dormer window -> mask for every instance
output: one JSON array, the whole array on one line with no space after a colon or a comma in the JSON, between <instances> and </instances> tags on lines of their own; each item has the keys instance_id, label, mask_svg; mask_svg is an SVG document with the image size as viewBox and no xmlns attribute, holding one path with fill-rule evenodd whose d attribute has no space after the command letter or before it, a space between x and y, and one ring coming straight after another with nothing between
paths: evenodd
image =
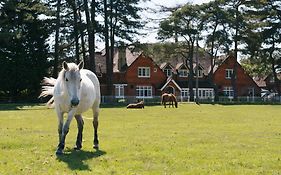
<instances>
[{"instance_id":1,"label":"dormer window","mask_svg":"<svg viewBox=\"0 0 281 175\"><path fill-rule=\"evenodd\" d=\"M143 78L149 78L150 76L150 67L138 67L138 77Z\"/></svg>"},{"instance_id":2,"label":"dormer window","mask_svg":"<svg viewBox=\"0 0 281 175\"><path fill-rule=\"evenodd\" d=\"M172 69L168 68L163 70L165 71L164 72L168 78L169 77L172 76Z\"/></svg>"},{"instance_id":3,"label":"dormer window","mask_svg":"<svg viewBox=\"0 0 281 175\"><path fill-rule=\"evenodd\" d=\"M198 77L201 78L203 77L203 70L202 69L198 69Z\"/></svg>"},{"instance_id":4,"label":"dormer window","mask_svg":"<svg viewBox=\"0 0 281 175\"><path fill-rule=\"evenodd\" d=\"M225 78L227 79L231 79L233 73L233 69L226 69L226 73L225 76L226 74Z\"/></svg>"},{"instance_id":5,"label":"dormer window","mask_svg":"<svg viewBox=\"0 0 281 175\"><path fill-rule=\"evenodd\" d=\"M177 72L179 73L179 77L188 77L188 70L186 69L181 69Z\"/></svg>"}]
</instances>

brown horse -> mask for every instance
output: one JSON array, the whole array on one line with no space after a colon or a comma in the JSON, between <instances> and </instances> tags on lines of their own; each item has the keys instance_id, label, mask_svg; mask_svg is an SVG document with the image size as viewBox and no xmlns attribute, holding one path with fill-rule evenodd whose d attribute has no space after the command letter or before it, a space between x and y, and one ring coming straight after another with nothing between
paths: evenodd
<instances>
[{"instance_id":1,"label":"brown horse","mask_svg":"<svg viewBox=\"0 0 281 175\"><path fill-rule=\"evenodd\" d=\"M168 102L169 108L171 104L173 108L174 107L174 103L176 108L178 107L178 103L175 95L173 94L164 93L163 95L162 93L161 104L163 104L166 109L166 102L167 104Z\"/></svg>"},{"instance_id":2,"label":"brown horse","mask_svg":"<svg viewBox=\"0 0 281 175\"><path fill-rule=\"evenodd\" d=\"M127 105L127 108L144 108L144 103L145 102L141 101L140 102Z\"/></svg>"}]
</instances>

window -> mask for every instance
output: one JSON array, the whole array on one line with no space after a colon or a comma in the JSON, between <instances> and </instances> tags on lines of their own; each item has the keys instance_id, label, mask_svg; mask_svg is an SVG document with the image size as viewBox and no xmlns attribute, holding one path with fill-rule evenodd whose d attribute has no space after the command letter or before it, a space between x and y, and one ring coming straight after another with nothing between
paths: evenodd
<instances>
[{"instance_id":1,"label":"window","mask_svg":"<svg viewBox=\"0 0 281 175\"><path fill-rule=\"evenodd\" d=\"M231 79L233 73L233 69L226 69L226 74L225 78L227 79Z\"/></svg>"},{"instance_id":2,"label":"window","mask_svg":"<svg viewBox=\"0 0 281 175\"><path fill-rule=\"evenodd\" d=\"M115 87L115 97L118 98L124 98L124 86L126 85L122 84L116 84Z\"/></svg>"},{"instance_id":3,"label":"window","mask_svg":"<svg viewBox=\"0 0 281 175\"><path fill-rule=\"evenodd\" d=\"M164 69L164 72L168 78L169 77L172 76L172 69Z\"/></svg>"},{"instance_id":4,"label":"window","mask_svg":"<svg viewBox=\"0 0 281 175\"><path fill-rule=\"evenodd\" d=\"M275 78L273 77L270 78L270 83L274 83L275 81L274 82Z\"/></svg>"},{"instance_id":5,"label":"window","mask_svg":"<svg viewBox=\"0 0 281 175\"><path fill-rule=\"evenodd\" d=\"M223 91L225 96L229 97L233 97L234 95L233 87L224 87Z\"/></svg>"},{"instance_id":6,"label":"window","mask_svg":"<svg viewBox=\"0 0 281 175\"><path fill-rule=\"evenodd\" d=\"M179 72L179 77L187 77L188 75L188 70L186 69L181 69L177 72Z\"/></svg>"},{"instance_id":7,"label":"window","mask_svg":"<svg viewBox=\"0 0 281 175\"><path fill-rule=\"evenodd\" d=\"M138 77L150 77L150 67L139 67L138 70Z\"/></svg>"},{"instance_id":8,"label":"window","mask_svg":"<svg viewBox=\"0 0 281 175\"><path fill-rule=\"evenodd\" d=\"M202 78L203 76L203 70L202 69L198 69L198 77Z\"/></svg>"},{"instance_id":9,"label":"window","mask_svg":"<svg viewBox=\"0 0 281 175\"><path fill-rule=\"evenodd\" d=\"M137 86L136 89L136 97L139 98L152 98L152 87L150 86Z\"/></svg>"},{"instance_id":10,"label":"window","mask_svg":"<svg viewBox=\"0 0 281 175\"><path fill-rule=\"evenodd\" d=\"M206 98L210 98L213 97L213 90L206 90L205 92L205 96Z\"/></svg>"},{"instance_id":11,"label":"window","mask_svg":"<svg viewBox=\"0 0 281 175\"><path fill-rule=\"evenodd\" d=\"M248 95L251 96L255 96L255 89L251 87L249 88L248 89Z\"/></svg>"},{"instance_id":12,"label":"window","mask_svg":"<svg viewBox=\"0 0 281 175\"><path fill-rule=\"evenodd\" d=\"M189 96L189 92L188 89L182 88L181 92L181 96L184 97L188 97Z\"/></svg>"}]
</instances>

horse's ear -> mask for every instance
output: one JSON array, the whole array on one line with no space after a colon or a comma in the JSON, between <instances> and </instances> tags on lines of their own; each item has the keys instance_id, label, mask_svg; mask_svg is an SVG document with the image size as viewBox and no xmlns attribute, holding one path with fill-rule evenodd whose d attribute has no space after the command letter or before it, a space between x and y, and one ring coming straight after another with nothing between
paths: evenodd
<instances>
[{"instance_id":1,"label":"horse's ear","mask_svg":"<svg viewBox=\"0 0 281 175\"><path fill-rule=\"evenodd\" d=\"M79 70L83 69L84 65L84 61L82 61L78 64Z\"/></svg>"},{"instance_id":2,"label":"horse's ear","mask_svg":"<svg viewBox=\"0 0 281 175\"><path fill-rule=\"evenodd\" d=\"M66 62L64 60L62 65L65 70L68 70L69 68Z\"/></svg>"}]
</instances>

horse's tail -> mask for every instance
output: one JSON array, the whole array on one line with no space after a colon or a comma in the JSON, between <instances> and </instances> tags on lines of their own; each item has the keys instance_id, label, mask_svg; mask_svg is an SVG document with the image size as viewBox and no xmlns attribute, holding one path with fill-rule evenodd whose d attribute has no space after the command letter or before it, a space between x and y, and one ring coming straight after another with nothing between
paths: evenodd
<instances>
[{"instance_id":1,"label":"horse's tail","mask_svg":"<svg viewBox=\"0 0 281 175\"><path fill-rule=\"evenodd\" d=\"M54 107L54 96L53 98L54 92L54 86L56 81L57 80L51 77L50 78L44 77L44 78L41 84L42 85L42 89L41 93L38 98L50 96L52 96L50 100L46 103L46 107L47 106L50 108Z\"/></svg>"}]
</instances>

